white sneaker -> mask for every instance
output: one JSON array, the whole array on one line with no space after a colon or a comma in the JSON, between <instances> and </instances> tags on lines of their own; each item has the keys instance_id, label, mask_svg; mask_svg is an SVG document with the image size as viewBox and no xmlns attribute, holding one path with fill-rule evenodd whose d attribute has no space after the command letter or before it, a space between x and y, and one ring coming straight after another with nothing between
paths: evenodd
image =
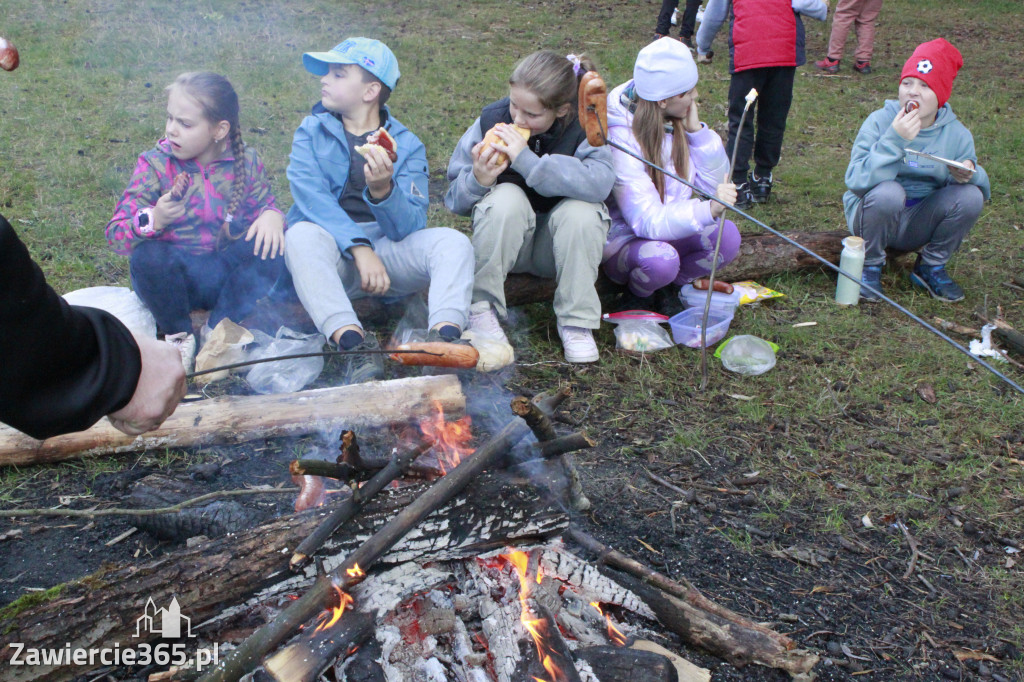
<instances>
[{"instance_id":1,"label":"white sneaker","mask_svg":"<svg viewBox=\"0 0 1024 682\"><path fill-rule=\"evenodd\" d=\"M572 326L557 325L558 332L563 344L565 360L569 363L585 363L594 362L599 359L599 352L590 329Z\"/></svg>"},{"instance_id":2,"label":"white sneaker","mask_svg":"<svg viewBox=\"0 0 1024 682\"><path fill-rule=\"evenodd\" d=\"M496 314L488 301L479 301L470 305L470 312L468 329L472 329L475 333L488 336L506 345L510 345L508 339L503 330Z\"/></svg>"},{"instance_id":3,"label":"white sneaker","mask_svg":"<svg viewBox=\"0 0 1024 682\"><path fill-rule=\"evenodd\" d=\"M174 334L166 335L164 340L177 348L181 356L184 369L187 375L193 371L197 346L196 336L190 332L181 332Z\"/></svg>"}]
</instances>

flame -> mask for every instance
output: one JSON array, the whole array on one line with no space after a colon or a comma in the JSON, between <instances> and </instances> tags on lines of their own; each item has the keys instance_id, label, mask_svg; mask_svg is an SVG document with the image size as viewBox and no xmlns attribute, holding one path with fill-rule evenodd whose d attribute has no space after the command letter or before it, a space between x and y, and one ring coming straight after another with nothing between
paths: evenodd
<instances>
[{"instance_id":1,"label":"flame","mask_svg":"<svg viewBox=\"0 0 1024 682\"><path fill-rule=\"evenodd\" d=\"M545 619L532 619L528 617L530 612L526 601L532 592L534 584L540 584L542 579L542 571L538 565L536 581L531 580L528 575L530 557L528 553L517 550L500 556L515 567L520 583L520 600L522 608L521 621L534 640L537 649L538 657L553 682L566 679L564 673L553 661L544 643L545 637L545 629L550 625ZM534 682L550 682L541 678L533 677Z\"/></svg>"},{"instance_id":2,"label":"flame","mask_svg":"<svg viewBox=\"0 0 1024 682\"><path fill-rule=\"evenodd\" d=\"M436 412L432 417L421 420L420 428L424 435L434 441L434 449L437 455L442 471L446 473L459 464L463 458L473 453L474 449L465 446L472 439L471 424L471 419L468 415L454 421L446 422L443 409L439 401L434 401Z\"/></svg>"},{"instance_id":3,"label":"flame","mask_svg":"<svg viewBox=\"0 0 1024 682\"><path fill-rule=\"evenodd\" d=\"M354 578L360 578L365 576L365 572L359 567L358 563L355 563L352 568L346 569L346 573L349 577Z\"/></svg>"},{"instance_id":4,"label":"flame","mask_svg":"<svg viewBox=\"0 0 1024 682\"><path fill-rule=\"evenodd\" d=\"M314 631L314 633L330 628L341 618L346 608L353 604L354 600L350 595L344 592L336 585L331 584L338 596L339 605L326 610L321 614L319 623Z\"/></svg>"},{"instance_id":5,"label":"flame","mask_svg":"<svg viewBox=\"0 0 1024 682\"><path fill-rule=\"evenodd\" d=\"M598 612L606 618L609 639L617 646L625 646L627 643L627 638L613 623L610 614L604 613L598 602L591 602L590 605L594 607Z\"/></svg>"}]
</instances>

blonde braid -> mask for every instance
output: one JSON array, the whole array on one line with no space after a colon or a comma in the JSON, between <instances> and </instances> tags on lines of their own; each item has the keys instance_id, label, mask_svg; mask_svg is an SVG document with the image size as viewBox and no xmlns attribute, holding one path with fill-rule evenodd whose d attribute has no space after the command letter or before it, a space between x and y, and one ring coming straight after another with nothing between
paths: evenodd
<instances>
[{"instance_id":1,"label":"blonde braid","mask_svg":"<svg viewBox=\"0 0 1024 682\"><path fill-rule=\"evenodd\" d=\"M234 163L234 175L231 198L225 214L225 218L218 241L225 239L232 240L238 239L243 234L231 235L230 224L235 217L234 215L240 206L245 191L245 148L238 125L233 125L229 134Z\"/></svg>"}]
</instances>

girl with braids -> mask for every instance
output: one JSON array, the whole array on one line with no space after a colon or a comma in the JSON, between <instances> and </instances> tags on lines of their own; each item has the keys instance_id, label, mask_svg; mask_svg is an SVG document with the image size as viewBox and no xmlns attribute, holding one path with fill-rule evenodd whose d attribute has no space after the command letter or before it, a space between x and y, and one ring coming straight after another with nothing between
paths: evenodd
<instances>
[{"instance_id":1,"label":"girl with braids","mask_svg":"<svg viewBox=\"0 0 1024 682\"><path fill-rule=\"evenodd\" d=\"M627 285L634 296L645 299L669 284L684 285L710 273L718 229L718 220L725 208L719 203L693 196L692 189L618 150L612 152L616 178L609 205L613 223L603 253L603 269L611 280ZM610 139L731 204L737 197L736 186L727 180L729 162L720 137L698 119L697 90L698 71L689 50L679 42L665 37L642 49L634 65L634 79L615 88L608 96L608 122ZM734 223L725 220L718 261L718 267L736 258L741 237Z\"/></svg>"},{"instance_id":2,"label":"girl with braids","mask_svg":"<svg viewBox=\"0 0 1024 682\"><path fill-rule=\"evenodd\" d=\"M557 279L554 310L566 360L575 363L594 362L600 357L591 332L600 325L601 305L594 285L610 220L604 202L615 180L609 147L590 147L576 115L579 78L594 66L585 58L540 50L524 58L515 68L509 80L509 96L484 107L479 118L464 133L450 161L447 175L451 184L444 203L458 215L472 215L475 274L469 326L474 333L487 335L509 346L497 317L506 315L504 281L508 272L524 272ZM485 134L501 122L530 130L526 141L511 125L494 130L501 143L484 141Z\"/></svg>"},{"instance_id":3,"label":"girl with braids","mask_svg":"<svg viewBox=\"0 0 1024 682\"><path fill-rule=\"evenodd\" d=\"M242 143L237 93L225 77L207 71L180 74L168 88L166 133L154 148L140 155L132 177L104 232L114 251L129 256L132 287L154 315L160 333L180 350L186 371L191 371L197 344L190 318L191 309L210 309L209 328L226 318L239 323L275 283L283 268L285 218L277 207L262 163L255 151Z\"/></svg>"}]
</instances>

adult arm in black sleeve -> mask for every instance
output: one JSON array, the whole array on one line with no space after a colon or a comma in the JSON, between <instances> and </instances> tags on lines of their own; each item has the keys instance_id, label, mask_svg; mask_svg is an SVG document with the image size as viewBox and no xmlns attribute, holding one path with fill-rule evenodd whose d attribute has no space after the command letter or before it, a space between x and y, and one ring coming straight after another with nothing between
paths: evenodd
<instances>
[{"instance_id":1,"label":"adult arm in black sleeve","mask_svg":"<svg viewBox=\"0 0 1024 682\"><path fill-rule=\"evenodd\" d=\"M98 309L68 305L46 282L42 272L5 218L0 214L0 421L38 439L87 429L104 416L125 407L132 398L139 380L142 364L139 347L130 331L115 317Z\"/></svg>"}]
</instances>

